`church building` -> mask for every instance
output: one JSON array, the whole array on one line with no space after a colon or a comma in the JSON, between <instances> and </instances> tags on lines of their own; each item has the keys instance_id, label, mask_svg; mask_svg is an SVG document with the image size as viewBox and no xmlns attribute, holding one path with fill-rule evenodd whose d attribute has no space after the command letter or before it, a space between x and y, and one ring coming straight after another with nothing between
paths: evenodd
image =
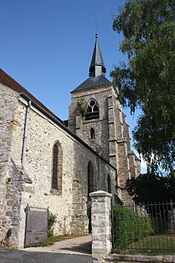
<instances>
[{"instance_id":1,"label":"church building","mask_svg":"<svg viewBox=\"0 0 175 263\"><path fill-rule=\"evenodd\" d=\"M52 112L36 98L4 71L0 69L0 105L1 109L0 116L0 244L18 248L35 244L35 239L39 238L42 220L36 221L42 215L41 211L49 212L56 216L56 221L54 227L54 235L77 233L87 234L89 230L88 208L90 192L101 190L112 193L113 200L118 199L125 203L131 201L125 189L125 183L128 178L139 176L140 168L140 161L132 151L130 144L129 129L114 85L105 76L106 69L100 49L97 35L96 34L95 45L89 70L89 78L72 91L72 100L69 110L69 116L68 121L63 121ZM34 224L39 236L31 236L31 229ZM33 224L31 218L34 213L38 215Z\"/></svg>"}]
</instances>

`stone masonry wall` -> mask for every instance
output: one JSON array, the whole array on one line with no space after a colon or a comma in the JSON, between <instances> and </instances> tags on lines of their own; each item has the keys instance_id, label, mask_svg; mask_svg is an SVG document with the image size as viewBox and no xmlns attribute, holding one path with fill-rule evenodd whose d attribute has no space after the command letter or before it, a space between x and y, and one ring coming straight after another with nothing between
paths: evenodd
<instances>
[{"instance_id":1,"label":"stone masonry wall","mask_svg":"<svg viewBox=\"0 0 175 263\"><path fill-rule=\"evenodd\" d=\"M10 186L9 185L11 181L11 175L10 171L11 167L11 155L10 157L11 152L12 138L15 127L17 124L14 119L14 112L16 109L18 104L17 99L16 93L10 89L7 89L4 85L0 84L0 106L1 110L0 115L0 241L2 244L7 242L7 246L9 241L7 237L7 232L10 236L11 229L15 228L15 226L9 226L8 222L11 215L8 209L9 205L14 201L15 196L9 196L9 190ZM15 215L18 216L18 210ZM17 229L14 230L17 231Z\"/></svg>"},{"instance_id":2,"label":"stone masonry wall","mask_svg":"<svg viewBox=\"0 0 175 263\"><path fill-rule=\"evenodd\" d=\"M103 256L110 253L112 248L111 227L111 199L112 195L109 193L102 191L98 191L90 194L92 205L91 213L92 227L92 257L97 259L101 262L103 262Z\"/></svg>"},{"instance_id":3,"label":"stone masonry wall","mask_svg":"<svg viewBox=\"0 0 175 263\"><path fill-rule=\"evenodd\" d=\"M90 160L94 170L94 184L96 189L107 189L107 179L108 173L111 177L113 185L115 182L115 171L108 165L89 150L64 130L32 106L29 111L27 139L26 142L26 162L24 167L21 166L21 161L25 116L27 103L24 100L20 99L19 103L14 115L13 120L18 124L13 131L13 137L10 157L13 161L15 167L21 167L23 172L22 173L26 175L27 179L23 178L22 182L16 183L16 191L20 193L18 198L20 210L20 217L14 222L18 222L19 234L16 238L16 243L18 247L23 247L24 243L25 229L25 217L26 219L25 209L27 205L32 206L45 208L49 207L50 211L58 217L54 229L54 234L83 233L87 233L88 229L87 208L87 197L88 193L87 184L87 165ZM52 154L53 146L57 140L62 145L63 155L62 180L62 194L60 195L51 191L52 161ZM13 220L11 219L8 223L9 228ZM20 168L18 168L16 174L20 174ZM114 192L115 186L112 187ZM13 175L16 168L13 171ZM13 182L13 187L15 186Z\"/></svg>"},{"instance_id":4,"label":"stone masonry wall","mask_svg":"<svg viewBox=\"0 0 175 263\"><path fill-rule=\"evenodd\" d=\"M10 233L10 234L9 238L5 238L3 242L5 246L16 247L18 247L19 235L20 230L19 228L19 224L21 220L21 210L22 192L24 189L24 185L26 184L30 184L32 183L30 179L26 173L25 175L25 171L15 164L11 158L9 166L9 176L7 180L6 187L6 216L4 222L4 226L6 230L6 233Z\"/></svg>"},{"instance_id":5,"label":"stone masonry wall","mask_svg":"<svg viewBox=\"0 0 175 263\"><path fill-rule=\"evenodd\" d=\"M116 91L112 88L111 93L111 94L108 98L108 114L109 136L109 153L110 163L116 167L117 169L117 193L121 200L125 201L124 200L129 198L129 197L126 190L125 189L125 185L126 181L130 176L130 165L129 161L128 154L130 150L130 139L126 140L125 132L126 128L125 120L123 119L123 115L122 106L118 100Z\"/></svg>"},{"instance_id":6,"label":"stone masonry wall","mask_svg":"<svg viewBox=\"0 0 175 263\"><path fill-rule=\"evenodd\" d=\"M129 127L125 119L126 116L123 112L121 103L118 101L117 94L113 89L111 95L108 99L108 112L109 126L110 130L109 132L110 136L109 140L110 162L114 165L116 162L117 172L118 194L119 196L126 205L132 203L131 198L128 194L125 188L126 180L136 176L135 163L135 153L133 158L131 158L131 142L129 134Z\"/></svg>"}]
</instances>

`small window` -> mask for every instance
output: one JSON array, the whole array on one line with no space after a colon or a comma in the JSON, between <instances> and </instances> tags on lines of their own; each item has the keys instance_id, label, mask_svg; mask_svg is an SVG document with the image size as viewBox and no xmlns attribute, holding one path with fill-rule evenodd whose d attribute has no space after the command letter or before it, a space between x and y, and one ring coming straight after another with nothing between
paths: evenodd
<instances>
[{"instance_id":1,"label":"small window","mask_svg":"<svg viewBox=\"0 0 175 263\"><path fill-rule=\"evenodd\" d=\"M99 118L99 109L97 101L93 99L91 99L88 104L88 106L87 111L85 116L85 120L89 120Z\"/></svg>"},{"instance_id":2,"label":"small window","mask_svg":"<svg viewBox=\"0 0 175 263\"><path fill-rule=\"evenodd\" d=\"M93 128L91 128L90 131L90 135L91 139L95 139L95 132Z\"/></svg>"},{"instance_id":3,"label":"small window","mask_svg":"<svg viewBox=\"0 0 175 263\"><path fill-rule=\"evenodd\" d=\"M63 160L62 153L62 148L60 143L58 142L56 142L53 147L53 151L52 166L52 172L51 189L55 192L53 193L61 194L62 190L62 158Z\"/></svg>"}]
</instances>

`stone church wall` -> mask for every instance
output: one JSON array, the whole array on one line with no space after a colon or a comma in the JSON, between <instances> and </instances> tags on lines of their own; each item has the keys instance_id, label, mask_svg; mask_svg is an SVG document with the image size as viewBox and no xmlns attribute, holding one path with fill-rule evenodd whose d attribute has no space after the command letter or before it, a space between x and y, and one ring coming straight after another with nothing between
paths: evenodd
<instances>
[{"instance_id":1,"label":"stone church wall","mask_svg":"<svg viewBox=\"0 0 175 263\"><path fill-rule=\"evenodd\" d=\"M1 142L0 149L1 187L0 194L1 198L0 209L1 214L0 221L0 240L4 239L9 228L12 232L11 239L11 244L15 247L24 247L26 214L25 209L27 205L37 207L45 208L49 207L49 211L58 216L54 228L54 234L83 233L87 233L88 229L87 206L88 186L88 164L90 161L93 168L93 183L94 187L93 191L101 189L107 191L107 176L110 175L112 188L113 193L115 190L115 170L96 154L75 137L32 105L28 111L28 121L26 137L26 146L24 168L21 163L24 135L24 127L25 123L27 102L9 88L1 86L0 90L2 97L6 96L5 100L1 100L2 106L4 110L0 120L3 124L1 124L2 134L0 137ZM58 140L63 151L62 161L62 193L57 193L51 190L53 147ZM8 177L8 185L5 184ZM7 197L12 199L8 201Z\"/></svg>"},{"instance_id":2,"label":"stone church wall","mask_svg":"<svg viewBox=\"0 0 175 263\"><path fill-rule=\"evenodd\" d=\"M9 206L14 202L13 196L10 195L11 175L10 171L11 167L11 152L12 138L15 126L14 117L14 112L18 106L18 102L17 98L16 93L11 90L12 89L7 89L4 85L0 84L0 109L1 107L0 116L0 243L3 239L6 243L7 236L7 232L10 231L10 226L11 216L13 212L9 210ZM16 218L19 211L16 211ZM14 203L15 208L16 203ZM17 229L14 230L17 232Z\"/></svg>"}]
</instances>

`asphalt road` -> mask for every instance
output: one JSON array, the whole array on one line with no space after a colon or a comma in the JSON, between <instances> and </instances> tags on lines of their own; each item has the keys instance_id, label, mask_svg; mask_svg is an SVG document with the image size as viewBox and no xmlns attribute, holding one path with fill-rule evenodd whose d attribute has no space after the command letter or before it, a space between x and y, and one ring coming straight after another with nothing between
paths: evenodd
<instances>
[{"instance_id":1,"label":"asphalt road","mask_svg":"<svg viewBox=\"0 0 175 263\"><path fill-rule=\"evenodd\" d=\"M76 255L57 253L35 252L29 252L18 250L9 249L0 247L0 263L89 263L96 262L92 260L91 256L83 255Z\"/></svg>"}]
</instances>

